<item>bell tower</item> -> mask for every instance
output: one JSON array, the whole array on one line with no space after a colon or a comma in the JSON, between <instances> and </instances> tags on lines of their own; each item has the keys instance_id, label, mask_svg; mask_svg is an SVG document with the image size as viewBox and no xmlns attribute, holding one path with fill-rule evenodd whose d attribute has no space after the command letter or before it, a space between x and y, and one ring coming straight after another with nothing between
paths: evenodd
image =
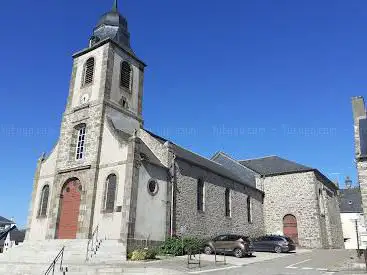
<instances>
[{"instance_id":1,"label":"bell tower","mask_svg":"<svg viewBox=\"0 0 367 275\"><path fill-rule=\"evenodd\" d=\"M135 54L131 47L127 19L119 13L117 0L115 0L111 10L101 16L89 40L88 47L78 52L73 55L73 65L68 98L62 121L59 140L56 148L57 154L55 165L56 175L54 179L52 197L50 205L53 210L49 217L47 238L51 239L65 234L59 228L68 228L69 223L73 223L76 238L88 238L95 227L95 219L99 219L95 207L100 207L101 203L95 201L102 197L97 191L103 189L103 185L106 180L101 169L126 162L125 146L132 135L143 126L142 107L144 68L145 64ZM60 197L65 197L67 187L71 181L79 186L75 193L81 192L80 203L69 206L79 212L74 215L76 220L70 221L63 219L63 209ZM117 171L124 171L124 167Z\"/></svg>"}]
</instances>

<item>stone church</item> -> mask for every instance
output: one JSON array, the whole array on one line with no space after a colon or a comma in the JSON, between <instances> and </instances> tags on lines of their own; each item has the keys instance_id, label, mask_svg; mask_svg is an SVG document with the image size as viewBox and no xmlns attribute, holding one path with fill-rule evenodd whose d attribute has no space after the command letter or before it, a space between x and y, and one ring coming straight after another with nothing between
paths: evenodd
<instances>
[{"instance_id":1,"label":"stone church","mask_svg":"<svg viewBox=\"0 0 367 275\"><path fill-rule=\"evenodd\" d=\"M207 159L145 129L142 113L143 91L145 63L136 55L131 46L127 20L120 14L115 0L112 9L100 18L89 41L88 47L74 54L69 93L61 124L60 135L52 151L38 160L29 212L26 241L62 239L89 239L97 227L102 238L108 240L117 240L124 248L122 254L143 241L148 241L152 244L164 241L167 236L184 234L189 236L208 237L222 233L237 233L254 236L270 233L284 233L296 238L302 247L343 247L338 200L338 187L317 170L276 157L242 161L235 160L223 153L218 153L211 159Z\"/></svg>"}]
</instances>

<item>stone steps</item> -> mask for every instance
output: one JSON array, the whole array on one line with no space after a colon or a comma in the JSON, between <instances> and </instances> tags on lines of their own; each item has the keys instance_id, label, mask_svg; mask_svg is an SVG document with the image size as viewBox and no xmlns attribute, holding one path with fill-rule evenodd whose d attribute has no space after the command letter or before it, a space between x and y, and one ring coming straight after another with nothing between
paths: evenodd
<instances>
[{"instance_id":1,"label":"stone steps","mask_svg":"<svg viewBox=\"0 0 367 275\"><path fill-rule=\"evenodd\" d=\"M39 275L45 272L64 245L65 247L63 261L63 266L68 268L68 275L90 275L109 274L107 275L126 273L127 269L123 268L122 265L126 261L125 246L116 240L103 240L95 254L86 261L86 257L88 240L45 240L47 241L30 242L26 242L0 255L0 274L19 275ZM55 274L63 274L59 269L59 261L55 268Z\"/></svg>"}]
</instances>

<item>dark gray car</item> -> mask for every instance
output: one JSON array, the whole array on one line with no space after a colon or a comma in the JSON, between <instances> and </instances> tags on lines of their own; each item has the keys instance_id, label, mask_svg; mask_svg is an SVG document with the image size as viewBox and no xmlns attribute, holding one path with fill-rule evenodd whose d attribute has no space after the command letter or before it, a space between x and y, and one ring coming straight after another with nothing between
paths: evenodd
<instances>
[{"instance_id":1,"label":"dark gray car","mask_svg":"<svg viewBox=\"0 0 367 275\"><path fill-rule=\"evenodd\" d=\"M292 251L296 249L295 243L289 237L283 236L274 235L270 235L268 236L264 236L254 239L253 242L254 250L256 251L269 252L274 252L279 253Z\"/></svg>"},{"instance_id":2,"label":"dark gray car","mask_svg":"<svg viewBox=\"0 0 367 275\"><path fill-rule=\"evenodd\" d=\"M208 254L217 253L232 253L236 257L240 258L246 255L251 256L253 252L253 247L251 242L248 237L240 235L230 234L223 234L225 235L220 235L214 238L205 244L204 249L204 253Z\"/></svg>"}]
</instances>

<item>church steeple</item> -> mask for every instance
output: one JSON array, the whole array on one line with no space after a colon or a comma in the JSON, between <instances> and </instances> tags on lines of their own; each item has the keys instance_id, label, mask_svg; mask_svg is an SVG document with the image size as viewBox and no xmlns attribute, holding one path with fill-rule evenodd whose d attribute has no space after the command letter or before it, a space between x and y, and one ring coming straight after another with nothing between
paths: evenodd
<instances>
[{"instance_id":1,"label":"church steeple","mask_svg":"<svg viewBox=\"0 0 367 275\"><path fill-rule=\"evenodd\" d=\"M119 13L118 6L118 0L114 0L112 8L110 11L102 15L95 28L93 32L93 36L91 37L90 44L92 46L102 40L109 38L113 40L117 43L122 47L126 49L131 51L130 44L130 34L128 30L128 26L126 18Z\"/></svg>"}]
</instances>

